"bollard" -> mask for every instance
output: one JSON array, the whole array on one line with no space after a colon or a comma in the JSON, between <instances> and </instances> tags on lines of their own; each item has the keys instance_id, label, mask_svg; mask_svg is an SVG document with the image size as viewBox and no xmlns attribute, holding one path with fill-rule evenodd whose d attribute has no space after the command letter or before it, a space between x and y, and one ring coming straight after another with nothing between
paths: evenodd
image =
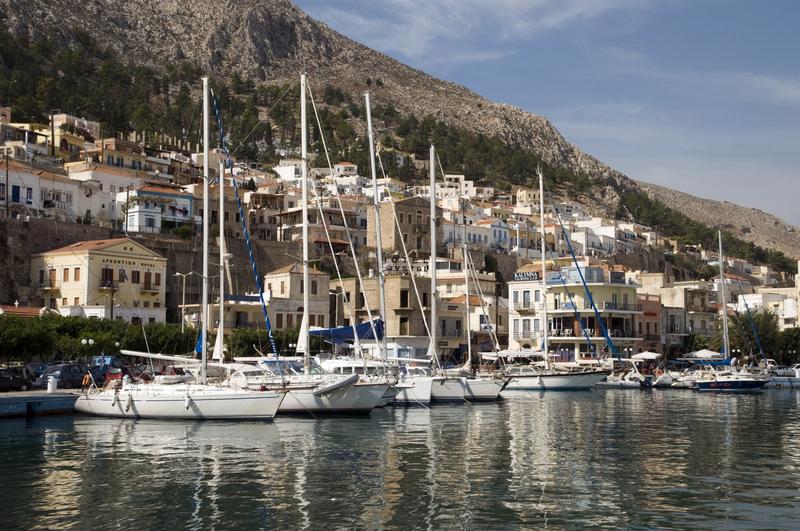
<instances>
[{"instance_id":1,"label":"bollard","mask_svg":"<svg viewBox=\"0 0 800 531\"><path fill-rule=\"evenodd\" d=\"M49 375L47 378L47 393L55 393L57 389L58 381L58 380L57 376L53 375Z\"/></svg>"}]
</instances>

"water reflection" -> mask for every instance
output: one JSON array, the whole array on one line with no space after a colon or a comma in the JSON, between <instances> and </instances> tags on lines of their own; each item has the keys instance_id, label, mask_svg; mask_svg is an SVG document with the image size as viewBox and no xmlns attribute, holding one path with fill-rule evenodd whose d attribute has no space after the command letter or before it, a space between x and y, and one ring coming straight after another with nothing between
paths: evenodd
<instances>
[{"instance_id":1,"label":"water reflection","mask_svg":"<svg viewBox=\"0 0 800 531\"><path fill-rule=\"evenodd\" d=\"M281 418L274 423L189 423L58 417L0 422L0 451L5 458L0 488L7 528L122 527L207 529L212 528L505 528L613 526L646 527L791 527L800 509L800 422L796 417L800 393L784 391L737 397L675 392L610 391L575 393L533 393L520 391L501 403L376 411L369 417L310 419Z\"/></svg>"}]
</instances>

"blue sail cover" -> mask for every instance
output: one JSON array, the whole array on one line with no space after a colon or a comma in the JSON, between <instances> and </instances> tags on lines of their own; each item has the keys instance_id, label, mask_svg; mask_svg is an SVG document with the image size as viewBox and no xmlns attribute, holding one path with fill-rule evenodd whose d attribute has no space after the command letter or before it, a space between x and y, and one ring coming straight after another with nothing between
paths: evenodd
<instances>
[{"instance_id":1,"label":"blue sail cover","mask_svg":"<svg viewBox=\"0 0 800 531\"><path fill-rule=\"evenodd\" d=\"M315 336L320 336L325 340L334 344L337 344L354 341L354 334L352 326L343 326L343 327L319 329L310 330L309 334ZM370 340L374 339L372 331L372 327L368 321L355 326L359 339L364 340ZM378 335L377 340L383 339L384 329L384 322L380 319L375 319L373 322L376 334Z\"/></svg>"}]
</instances>

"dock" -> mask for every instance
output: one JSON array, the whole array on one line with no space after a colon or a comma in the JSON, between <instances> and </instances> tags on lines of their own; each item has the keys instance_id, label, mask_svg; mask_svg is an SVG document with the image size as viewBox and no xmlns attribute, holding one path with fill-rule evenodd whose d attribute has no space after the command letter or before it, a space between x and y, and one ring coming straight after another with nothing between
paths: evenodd
<instances>
[{"instance_id":1,"label":"dock","mask_svg":"<svg viewBox=\"0 0 800 531\"><path fill-rule=\"evenodd\" d=\"M71 413L74 411L74 404L79 395L77 392L61 391L50 393L43 391L25 391L23 392L10 392L0 394L0 418L21 417L28 417L41 415Z\"/></svg>"}]
</instances>

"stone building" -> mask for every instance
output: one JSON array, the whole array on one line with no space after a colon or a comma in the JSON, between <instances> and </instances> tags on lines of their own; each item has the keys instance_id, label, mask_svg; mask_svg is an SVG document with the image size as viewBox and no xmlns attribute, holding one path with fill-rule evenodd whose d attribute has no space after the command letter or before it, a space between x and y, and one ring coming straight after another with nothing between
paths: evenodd
<instances>
[{"instance_id":1,"label":"stone building","mask_svg":"<svg viewBox=\"0 0 800 531\"><path fill-rule=\"evenodd\" d=\"M428 199L420 197L412 197L393 202L399 224L399 229L394 219L392 205L389 201L383 202L379 204L382 246L384 251L395 251L402 252L402 245L400 238L404 239L409 254L416 256L430 256L430 203ZM373 249L377 247L375 214L374 209L368 209L367 220L367 246ZM440 250L443 240L441 225L437 223L437 240ZM441 219L442 213L441 209L437 207L437 219Z\"/></svg>"},{"instance_id":2,"label":"stone building","mask_svg":"<svg viewBox=\"0 0 800 531\"><path fill-rule=\"evenodd\" d=\"M43 306L56 310L63 315L75 315L123 320L134 323L164 322L166 317L165 292L167 259L129 238L84 241L31 256L31 281Z\"/></svg>"}]
</instances>

